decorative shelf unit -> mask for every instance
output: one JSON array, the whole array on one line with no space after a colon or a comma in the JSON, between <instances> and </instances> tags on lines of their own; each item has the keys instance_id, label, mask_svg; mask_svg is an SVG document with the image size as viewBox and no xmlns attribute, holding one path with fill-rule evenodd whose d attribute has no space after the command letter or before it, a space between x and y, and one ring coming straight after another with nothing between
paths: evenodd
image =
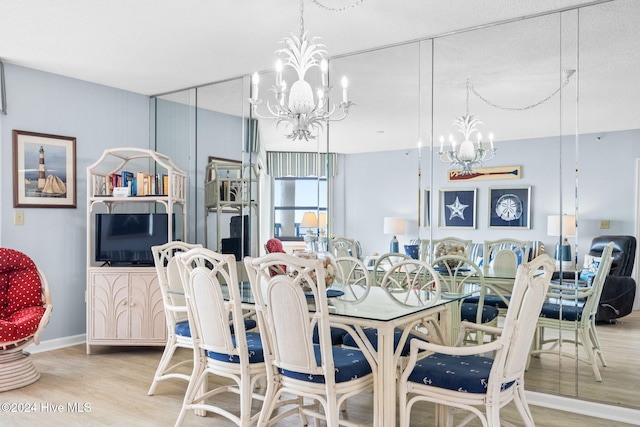
<instances>
[{"instance_id":1,"label":"decorative shelf unit","mask_svg":"<svg viewBox=\"0 0 640 427\"><path fill-rule=\"evenodd\" d=\"M167 228L167 241L175 240L172 217L176 214L181 214L180 222L176 219L176 228L181 224L181 237L185 240L187 235L186 188L186 173L177 167L169 157L149 149L133 148L114 148L105 150L100 158L87 169L87 288L86 293L87 315L87 354L91 353L91 345L161 346L166 344L166 326L162 298L157 279L155 268L151 266L129 266L115 267L100 265L95 259L95 219L99 210L108 213L152 213L162 206L170 219ZM120 197L114 196L111 184L112 174L121 174L124 170L158 177L163 181L152 188L147 195Z\"/></svg>"},{"instance_id":2,"label":"decorative shelf unit","mask_svg":"<svg viewBox=\"0 0 640 427\"><path fill-rule=\"evenodd\" d=\"M239 162L215 159L208 163L205 173L205 224L204 228L205 236L205 246L209 247L207 243L208 239L208 216L214 213L216 226L215 230L216 246L210 249L223 252L223 238L221 230L222 223L233 216L250 218L249 225L242 220L242 233L245 243L249 242L249 246L255 246L259 232L259 182L257 166L253 164L243 164ZM244 248L245 244L241 244L245 253L252 253L251 248ZM245 229L249 230L247 235Z\"/></svg>"}]
</instances>

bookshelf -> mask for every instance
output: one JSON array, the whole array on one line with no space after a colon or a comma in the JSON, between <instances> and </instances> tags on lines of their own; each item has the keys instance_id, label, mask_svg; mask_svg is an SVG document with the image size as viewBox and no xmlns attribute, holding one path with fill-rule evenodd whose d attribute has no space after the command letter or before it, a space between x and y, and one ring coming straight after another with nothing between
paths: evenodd
<instances>
[{"instance_id":1,"label":"bookshelf","mask_svg":"<svg viewBox=\"0 0 640 427\"><path fill-rule=\"evenodd\" d=\"M164 210L170 219L176 214L176 235L181 225L181 239L187 239L186 187L186 173L175 165L169 157L153 150L126 147L105 150L100 158L87 169L87 286L86 293L87 315L87 335L86 352L91 355L91 346L98 345L162 346L166 344L166 326L162 298L154 266L120 266L116 267L101 265L95 261L95 218L98 213L150 213ZM167 241L176 240L172 224L169 219L167 227Z\"/></svg>"}]
</instances>

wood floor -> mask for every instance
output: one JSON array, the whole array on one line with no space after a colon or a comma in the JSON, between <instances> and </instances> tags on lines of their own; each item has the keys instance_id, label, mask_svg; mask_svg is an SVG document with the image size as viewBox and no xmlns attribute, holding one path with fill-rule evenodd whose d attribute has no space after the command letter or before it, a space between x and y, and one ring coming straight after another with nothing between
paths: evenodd
<instances>
[{"instance_id":1,"label":"wood floor","mask_svg":"<svg viewBox=\"0 0 640 427\"><path fill-rule=\"evenodd\" d=\"M180 408L186 383L179 380L161 381L154 396L147 396L147 390L161 354L161 348L96 347L95 355L85 355L85 346L81 345L32 355L35 364L42 374L40 381L21 389L0 393L1 414L0 425L8 427L59 426L173 426ZM538 427L556 426L571 427L623 427L625 424L532 406L532 411ZM371 421L371 394L349 402L347 413L350 419ZM212 414L201 418L189 412L182 426L233 426L230 422ZM428 404L416 408L412 414L412 426L433 426L432 408ZM523 425L514 408L508 407L503 410L503 418L517 425ZM300 418L291 417L278 424L284 427L300 427ZM231 397L226 401L233 409L235 402L235 397ZM190 352L182 350L181 357L190 358ZM475 421L472 426L481 425Z\"/></svg>"}]
</instances>

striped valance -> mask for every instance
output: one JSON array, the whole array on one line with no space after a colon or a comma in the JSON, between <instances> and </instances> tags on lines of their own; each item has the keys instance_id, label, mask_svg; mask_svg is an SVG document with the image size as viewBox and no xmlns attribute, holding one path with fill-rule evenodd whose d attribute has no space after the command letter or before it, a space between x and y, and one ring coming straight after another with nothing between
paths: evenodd
<instances>
[{"instance_id":1,"label":"striped valance","mask_svg":"<svg viewBox=\"0 0 640 427\"><path fill-rule=\"evenodd\" d=\"M336 170L336 153L296 152L267 152L267 174L275 178L288 177L326 177L328 172L329 177L335 176Z\"/></svg>"}]
</instances>

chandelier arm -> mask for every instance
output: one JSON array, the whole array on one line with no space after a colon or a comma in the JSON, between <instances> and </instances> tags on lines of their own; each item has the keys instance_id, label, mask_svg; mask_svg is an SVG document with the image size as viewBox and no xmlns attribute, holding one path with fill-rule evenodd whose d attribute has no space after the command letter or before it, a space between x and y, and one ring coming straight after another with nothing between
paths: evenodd
<instances>
[{"instance_id":1,"label":"chandelier arm","mask_svg":"<svg viewBox=\"0 0 640 427\"><path fill-rule=\"evenodd\" d=\"M343 12L350 9L354 8L358 6L364 2L364 0L356 0L353 4L345 6L341 8L332 8L325 5L320 2L321 1L316 0L312 0L313 3L320 8L328 11L335 12Z\"/></svg>"},{"instance_id":2,"label":"chandelier arm","mask_svg":"<svg viewBox=\"0 0 640 427\"><path fill-rule=\"evenodd\" d=\"M561 91L560 90L566 86L569 82L569 76L567 76L561 86L548 96L540 101L523 107L507 107L499 105L490 101L477 92L474 86L468 82L467 88L477 97L488 105L493 107L499 109L510 111L525 111L536 107L548 101ZM467 94L468 97L468 91Z\"/></svg>"}]
</instances>

